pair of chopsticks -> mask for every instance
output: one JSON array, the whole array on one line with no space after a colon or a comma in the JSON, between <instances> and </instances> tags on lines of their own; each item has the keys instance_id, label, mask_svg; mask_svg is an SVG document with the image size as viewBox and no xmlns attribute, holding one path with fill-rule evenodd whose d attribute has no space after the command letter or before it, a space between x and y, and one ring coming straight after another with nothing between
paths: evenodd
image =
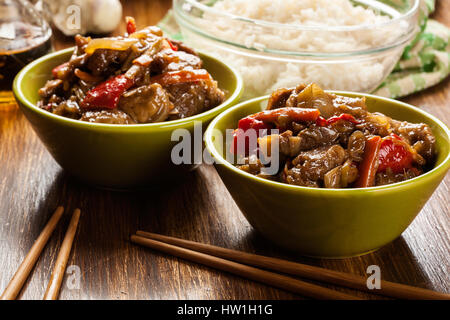
<instances>
[{"instance_id":1,"label":"pair of chopsticks","mask_svg":"<svg viewBox=\"0 0 450 320\"><path fill-rule=\"evenodd\" d=\"M58 207L36 240L3 293L0 297L0 300L12 300L16 299L29 275L34 266L57 225L64 211L64 207ZM46 300L57 300L70 253L80 217L80 210L76 209L73 214L57 257L53 271L43 299Z\"/></svg>"},{"instance_id":2,"label":"pair of chopsticks","mask_svg":"<svg viewBox=\"0 0 450 320\"><path fill-rule=\"evenodd\" d=\"M360 298L352 295L346 294L276 273L278 272L349 288L399 299L421 299L446 300L450 299L450 295L429 290L381 280L381 289L368 289L365 277L355 275L270 257L257 255L181 239L142 231L137 231L136 235L131 236L131 242L181 258L234 274L308 297L318 299L334 299L359 300ZM276 271L271 272L266 270Z\"/></svg>"}]
</instances>

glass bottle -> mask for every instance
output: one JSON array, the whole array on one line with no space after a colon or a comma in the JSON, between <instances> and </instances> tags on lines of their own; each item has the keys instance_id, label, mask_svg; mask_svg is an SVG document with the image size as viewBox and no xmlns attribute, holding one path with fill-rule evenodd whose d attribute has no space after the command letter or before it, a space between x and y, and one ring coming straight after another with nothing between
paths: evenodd
<instances>
[{"instance_id":1,"label":"glass bottle","mask_svg":"<svg viewBox=\"0 0 450 320\"><path fill-rule=\"evenodd\" d=\"M14 78L19 71L27 64L41 56L51 51L52 47L51 42L52 31L49 25L32 3L26 0L0 0L0 108L14 104L15 102L11 91Z\"/></svg>"}]
</instances>

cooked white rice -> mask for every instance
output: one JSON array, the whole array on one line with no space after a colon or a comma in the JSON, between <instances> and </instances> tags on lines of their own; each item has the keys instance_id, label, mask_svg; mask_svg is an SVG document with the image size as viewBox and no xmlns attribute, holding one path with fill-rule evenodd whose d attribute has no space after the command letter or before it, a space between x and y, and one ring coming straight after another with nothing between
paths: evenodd
<instances>
[{"instance_id":1,"label":"cooked white rice","mask_svg":"<svg viewBox=\"0 0 450 320\"><path fill-rule=\"evenodd\" d=\"M284 62L256 59L220 49L201 39L193 37L195 45L214 53L236 67L244 78L246 89L246 97L255 96L268 93L279 87L290 87L302 82L315 82L327 89L359 91L371 91L382 81L401 53L401 47L394 55L374 57L372 60L342 63L319 62L313 63ZM229 20L206 12L200 21L205 29L218 38L241 44L249 48L270 49L293 51L328 52L344 52L368 49L385 44L405 30L401 28L385 30L369 28L359 32L339 32L325 31L303 32L297 29L269 32L259 26L252 27L236 22L230 25ZM350 0L221 0L212 5L214 9L243 17L285 24L296 24L306 26L346 26L379 24L388 21L391 17L377 14L371 9L352 5Z\"/></svg>"}]
</instances>

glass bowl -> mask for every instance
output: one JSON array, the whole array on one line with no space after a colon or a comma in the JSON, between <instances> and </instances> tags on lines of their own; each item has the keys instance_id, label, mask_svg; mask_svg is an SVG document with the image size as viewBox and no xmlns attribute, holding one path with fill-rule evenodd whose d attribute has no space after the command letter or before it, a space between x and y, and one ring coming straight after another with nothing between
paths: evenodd
<instances>
[{"instance_id":1,"label":"glass bowl","mask_svg":"<svg viewBox=\"0 0 450 320\"><path fill-rule=\"evenodd\" d=\"M273 14L274 18L263 20L253 19L231 13L223 8L227 0L174 0L173 5L175 18L181 29L185 42L194 47L210 53L232 65L240 72L244 79L245 87L244 98L249 98L269 93L280 87L293 87L302 82L307 83L314 82L327 89L334 90L346 90L358 92L372 92L381 84L393 69L401 56L405 47L415 36L419 30L419 14L420 0L406 0L398 1L352 0L353 5L361 13L355 18L349 18L344 25L335 19L330 23L286 24L275 22L287 17L292 20L292 13L289 8L274 10L281 13L281 18L277 20L277 13ZM295 12L299 15L313 14L307 11ZM330 7L338 2L328 2ZM344 9L347 13L349 8L335 8ZM285 1L286 5L293 2Z\"/></svg>"}]
</instances>

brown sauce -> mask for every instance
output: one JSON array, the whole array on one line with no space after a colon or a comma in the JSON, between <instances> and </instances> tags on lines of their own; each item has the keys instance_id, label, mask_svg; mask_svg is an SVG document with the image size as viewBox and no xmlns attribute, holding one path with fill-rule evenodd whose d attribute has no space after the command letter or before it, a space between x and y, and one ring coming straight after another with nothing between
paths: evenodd
<instances>
[{"instance_id":1,"label":"brown sauce","mask_svg":"<svg viewBox=\"0 0 450 320\"><path fill-rule=\"evenodd\" d=\"M15 76L19 71L29 63L51 51L52 47L50 37L48 39L34 46L12 51L0 51L0 91L6 91L11 90L11 86Z\"/></svg>"}]
</instances>

